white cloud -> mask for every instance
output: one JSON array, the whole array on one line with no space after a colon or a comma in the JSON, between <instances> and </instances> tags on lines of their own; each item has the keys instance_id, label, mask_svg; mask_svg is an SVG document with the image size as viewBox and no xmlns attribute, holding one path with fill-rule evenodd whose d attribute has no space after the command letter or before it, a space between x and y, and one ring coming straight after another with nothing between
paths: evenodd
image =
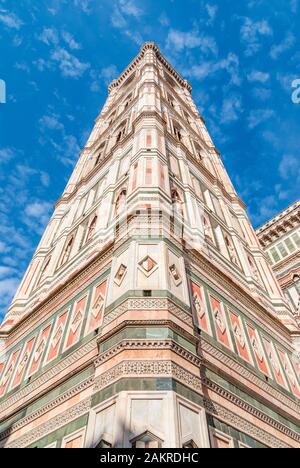
<instances>
[{"instance_id":1,"label":"white cloud","mask_svg":"<svg viewBox=\"0 0 300 468\"><path fill-rule=\"evenodd\" d=\"M137 18L138 18L143 15L143 10L132 0L119 0L119 6L123 14Z\"/></svg>"},{"instance_id":2,"label":"white cloud","mask_svg":"<svg viewBox=\"0 0 300 468\"><path fill-rule=\"evenodd\" d=\"M239 86L241 81L239 70L239 59L234 53L229 53L227 57L223 59L214 62L210 61L203 62L199 65L195 65L189 68L184 70L184 74L188 77L200 80L202 80L208 77L221 71L226 71L229 75L231 80L230 83L234 85Z\"/></svg>"},{"instance_id":3,"label":"white cloud","mask_svg":"<svg viewBox=\"0 0 300 468\"><path fill-rule=\"evenodd\" d=\"M218 6L216 5L206 4L205 7L209 17L209 22L211 25L214 21L216 17L218 10Z\"/></svg>"},{"instance_id":4,"label":"white cloud","mask_svg":"<svg viewBox=\"0 0 300 468\"><path fill-rule=\"evenodd\" d=\"M113 26L117 29L121 30L125 36L135 43L140 46L144 41L141 35L141 33L134 28L128 23L127 19L131 17L138 21L143 14L143 11L137 6L135 2L131 1L120 0L114 4L111 18L111 22Z\"/></svg>"},{"instance_id":5,"label":"white cloud","mask_svg":"<svg viewBox=\"0 0 300 468\"><path fill-rule=\"evenodd\" d=\"M264 83L269 80L270 76L269 73L261 72L262 71L252 70L247 76L248 81L253 82L257 82Z\"/></svg>"},{"instance_id":6,"label":"white cloud","mask_svg":"<svg viewBox=\"0 0 300 468\"><path fill-rule=\"evenodd\" d=\"M28 216L35 218L40 218L44 216L45 212L47 213L51 210L52 206L50 203L42 201L36 201L26 206L25 210L25 214Z\"/></svg>"},{"instance_id":7,"label":"white cloud","mask_svg":"<svg viewBox=\"0 0 300 468\"><path fill-rule=\"evenodd\" d=\"M90 64L81 62L78 58L73 55L66 50L62 48L58 48L51 53L51 59L55 62L57 62L62 73L64 77L76 78L80 78L90 66Z\"/></svg>"},{"instance_id":8,"label":"white cloud","mask_svg":"<svg viewBox=\"0 0 300 468\"><path fill-rule=\"evenodd\" d=\"M225 123L225 124L233 122L238 120L243 110L241 97L237 95L232 95L234 96L226 97L224 100L222 106L220 119L221 123Z\"/></svg>"},{"instance_id":9,"label":"white cloud","mask_svg":"<svg viewBox=\"0 0 300 468\"><path fill-rule=\"evenodd\" d=\"M262 46L261 41L262 37L268 37L272 36L273 32L271 27L267 21L265 20L255 22L251 18L245 17L247 18L243 18L244 23L241 28L241 37L246 46L245 55L250 56L254 55Z\"/></svg>"},{"instance_id":10,"label":"white cloud","mask_svg":"<svg viewBox=\"0 0 300 468\"><path fill-rule=\"evenodd\" d=\"M59 39L58 32L53 28L44 28L42 32L38 37L39 40L47 45L56 45L59 43Z\"/></svg>"},{"instance_id":11,"label":"white cloud","mask_svg":"<svg viewBox=\"0 0 300 468\"><path fill-rule=\"evenodd\" d=\"M300 163L299 158L295 157L296 156L289 154L287 154L283 156L279 166L279 173L281 177L285 180L293 179L296 182L300 177Z\"/></svg>"},{"instance_id":12,"label":"white cloud","mask_svg":"<svg viewBox=\"0 0 300 468\"><path fill-rule=\"evenodd\" d=\"M7 306L11 301L12 300L19 285L20 281L18 278L9 278L0 281L0 306L2 310L2 313L0 310L0 317L3 316L6 311Z\"/></svg>"},{"instance_id":13,"label":"white cloud","mask_svg":"<svg viewBox=\"0 0 300 468\"><path fill-rule=\"evenodd\" d=\"M295 36L290 32L289 32L281 43L277 45L274 45L271 49L270 55L272 59L276 60L281 55L293 47L296 41Z\"/></svg>"},{"instance_id":14,"label":"white cloud","mask_svg":"<svg viewBox=\"0 0 300 468\"><path fill-rule=\"evenodd\" d=\"M77 42L76 41L72 35L68 32L67 31L63 31L62 34L62 36L64 40L67 44L71 50L77 50L81 49L81 45Z\"/></svg>"},{"instance_id":15,"label":"white cloud","mask_svg":"<svg viewBox=\"0 0 300 468\"><path fill-rule=\"evenodd\" d=\"M15 269L12 268L8 266L4 266L0 265L0 278L5 278L12 275L16 273Z\"/></svg>"},{"instance_id":16,"label":"white cloud","mask_svg":"<svg viewBox=\"0 0 300 468\"><path fill-rule=\"evenodd\" d=\"M266 101L271 98L271 96L272 94L270 89L264 88L253 88L251 92L253 96L261 101Z\"/></svg>"},{"instance_id":17,"label":"white cloud","mask_svg":"<svg viewBox=\"0 0 300 468\"><path fill-rule=\"evenodd\" d=\"M2 163L6 163L12 159L13 159L15 152L13 149L9 148L4 148L0 149L0 164Z\"/></svg>"},{"instance_id":18,"label":"white cloud","mask_svg":"<svg viewBox=\"0 0 300 468\"><path fill-rule=\"evenodd\" d=\"M251 111L248 118L248 124L250 129L253 129L265 121L275 116L275 112L273 110L269 109L259 109L255 110L251 110Z\"/></svg>"},{"instance_id":19,"label":"white cloud","mask_svg":"<svg viewBox=\"0 0 300 468\"><path fill-rule=\"evenodd\" d=\"M159 18L159 21L162 26L168 26L170 25L170 21L166 13L165 12L161 14Z\"/></svg>"},{"instance_id":20,"label":"white cloud","mask_svg":"<svg viewBox=\"0 0 300 468\"><path fill-rule=\"evenodd\" d=\"M50 114L52 115L46 114L48 115L44 115L39 121L39 122L41 126L51 130L64 130L64 126L59 120L59 116L55 114Z\"/></svg>"},{"instance_id":21,"label":"white cloud","mask_svg":"<svg viewBox=\"0 0 300 468\"><path fill-rule=\"evenodd\" d=\"M73 0L75 6L80 8L83 12L87 14L91 13L91 0Z\"/></svg>"},{"instance_id":22,"label":"white cloud","mask_svg":"<svg viewBox=\"0 0 300 468\"><path fill-rule=\"evenodd\" d=\"M6 11L8 10L0 9L0 22L10 29L14 29L19 30L23 24L23 23L16 14Z\"/></svg>"},{"instance_id":23,"label":"white cloud","mask_svg":"<svg viewBox=\"0 0 300 468\"><path fill-rule=\"evenodd\" d=\"M100 92L103 82L107 87L111 82L112 80L117 78L119 74L118 70L116 66L117 65L112 64L107 67L104 67L99 73L94 70L91 71L91 77L93 80L91 84L91 91L94 92Z\"/></svg>"},{"instance_id":24,"label":"white cloud","mask_svg":"<svg viewBox=\"0 0 300 468\"><path fill-rule=\"evenodd\" d=\"M261 199L260 197L259 201L256 205L256 211L250 210L250 215L255 225L261 225L261 223L263 223L267 220L272 218L275 214L277 214L279 210L277 197L273 195L269 195Z\"/></svg>"},{"instance_id":25,"label":"white cloud","mask_svg":"<svg viewBox=\"0 0 300 468\"><path fill-rule=\"evenodd\" d=\"M44 187L48 188L50 185L50 177L48 173L42 171L40 177L41 182Z\"/></svg>"},{"instance_id":26,"label":"white cloud","mask_svg":"<svg viewBox=\"0 0 300 468\"><path fill-rule=\"evenodd\" d=\"M299 78L296 74L292 74L288 73L287 74L281 73L277 73L276 78L277 80L285 91L290 94L291 94L292 90L292 83L294 80Z\"/></svg>"},{"instance_id":27,"label":"white cloud","mask_svg":"<svg viewBox=\"0 0 300 468\"><path fill-rule=\"evenodd\" d=\"M209 36L201 35L196 31L183 32L175 29L171 29L168 34L166 44L166 48L170 51L179 53L186 49L192 49L199 48L204 54L211 53L215 55L218 53L218 48L216 42L214 38Z\"/></svg>"}]
</instances>

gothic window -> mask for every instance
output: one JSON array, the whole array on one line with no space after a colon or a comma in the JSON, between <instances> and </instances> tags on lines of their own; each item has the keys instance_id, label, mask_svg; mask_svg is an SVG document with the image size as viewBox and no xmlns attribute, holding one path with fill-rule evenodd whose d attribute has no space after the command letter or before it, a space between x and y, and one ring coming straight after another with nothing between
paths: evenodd
<instances>
[{"instance_id":1,"label":"gothic window","mask_svg":"<svg viewBox=\"0 0 300 468\"><path fill-rule=\"evenodd\" d=\"M157 449L162 447L162 440L149 431L147 431L135 438L130 441L132 446L132 448L139 449L139 448L144 449Z\"/></svg>"},{"instance_id":2,"label":"gothic window","mask_svg":"<svg viewBox=\"0 0 300 468\"><path fill-rule=\"evenodd\" d=\"M73 244L74 240L74 239L73 235L68 241L67 244L64 249L61 261L61 266L63 265L69 260Z\"/></svg>"},{"instance_id":3,"label":"gothic window","mask_svg":"<svg viewBox=\"0 0 300 468\"><path fill-rule=\"evenodd\" d=\"M179 124L177 123L173 123L173 127L174 135L175 136L177 140L181 142L182 140L182 130Z\"/></svg>"},{"instance_id":4,"label":"gothic window","mask_svg":"<svg viewBox=\"0 0 300 468\"><path fill-rule=\"evenodd\" d=\"M90 224L88 231L87 239L86 240L87 242L94 236L96 228L97 220L98 219L97 215L95 215Z\"/></svg>"},{"instance_id":5,"label":"gothic window","mask_svg":"<svg viewBox=\"0 0 300 468\"><path fill-rule=\"evenodd\" d=\"M175 105L174 100L172 96L169 94L168 93L167 98L169 103L174 109Z\"/></svg>"},{"instance_id":6,"label":"gothic window","mask_svg":"<svg viewBox=\"0 0 300 468\"><path fill-rule=\"evenodd\" d=\"M188 113L184 111L184 116L188 124L191 124L191 120L190 117Z\"/></svg>"},{"instance_id":7,"label":"gothic window","mask_svg":"<svg viewBox=\"0 0 300 468\"><path fill-rule=\"evenodd\" d=\"M95 167L99 164L104 155L104 151L105 143L106 142L102 143L97 152L97 155L95 163Z\"/></svg>"},{"instance_id":8,"label":"gothic window","mask_svg":"<svg viewBox=\"0 0 300 468\"><path fill-rule=\"evenodd\" d=\"M132 101L132 94L130 94L127 98L125 102L124 109L126 110Z\"/></svg>"},{"instance_id":9,"label":"gothic window","mask_svg":"<svg viewBox=\"0 0 300 468\"><path fill-rule=\"evenodd\" d=\"M108 125L110 126L113 122L115 118L116 111L114 111L111 115L110 114L109 121Z\"/></svg>"},{"instance_id":10,"label":"gothic window","mask_svg":"<svg viewBox=\"0 0 300 468\"><path fill-rule=\"evenodd\" d=\"M200 145L196 142L194 142L194 145L197 159L200 161L202 161L203 160L202 149Z\"/></svg>"},{"instance_id":11,"label":"gothic window","mask_svg":"<svg viewBox=\"0 0 300 468\"><path fill-rule=\"evenodd\" d=\"M119 216L122 212L126 204L127 198L127 193L126 189L122 189L122 190L117 198L115 208L115 212L116 216Z\"/></svg>"},{"instance_id":12,"label":"gothic window","mask_svg":"<svg viewBox=\"0 0 300 468\"><path fill-rule=\"evenodd\" d=\"M183 218L184 217L183 202L181 198L177 189L173 189L172 192L172 201L175 213L181 217Z\"/></svg>"},{"instance_id":13,"label":"gothic window","mask_svg":"<svg viewBox=\"0 0 300 468\"><path fill-rule=\"evenodd\" d=\"M118 143L124 138L126 131L126 122L123 122L120 126L117 131L117 143Z\"/></svg>"},{"instance_id":14,"label":"gothic window","mask_svg":"<svg viewBox=\"0 0 300 468\"><path fill-rule=\"evenodd\" d=\"M38 280L38 285L42 283L46 276L49 265L51 260L51 256L47 258L42 269L41 275L39 281Z\"/></svg>"}]
</instances>

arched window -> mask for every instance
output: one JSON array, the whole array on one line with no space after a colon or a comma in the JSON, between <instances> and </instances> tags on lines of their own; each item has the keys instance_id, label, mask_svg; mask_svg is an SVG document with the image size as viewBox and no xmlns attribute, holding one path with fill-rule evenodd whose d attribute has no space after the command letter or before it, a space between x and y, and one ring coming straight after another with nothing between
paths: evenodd
<instances>
[{"instance_id":1,"label":"arched window","mask_svg":"<svg viewBox=\"0 0 300 468\"><path fill-rule=\"evenodd\" d=\"M179 216L183 218L184 217L183 202L183 201L177 189L175 188L173 189L172 190L172 201L175 213Z\"/></svg>"},{"instance_id":2,"label":"arched window","mask_svg":"<svg viewBox=\"0 0 300 468\"><path fill-rule=\"evenodd\" d=\"M109 125L108 123L109 127L113 122L115 118L116 111L115 111L110 115L109 120Z\"/></svg>"},{"instance_id":3,"label":"arched window","mask_svg":"<svg viewBox=\"0 0 300 468\"><path fill-rule=\"evenodd\" d=\"M124 109L126 110L132 101L132 92L127 98L125 104Z\"/></svg>"},{"instance_id":4,"label":"arched window","mask_svg":"<svg viewBox=\"0 0 300 468\"><path fill-rule=\"evenodd\" d=\"M38 282L38 285L42 283L46 276L49 265L52 257L50 257L52 256L48 257L45 261L44 265L42 269L41 275Z\"/></svg>"},{"instance_id":5,"label":"arched window","mask_svg":"<svg viewBox=\"0 0 300 468\"><path fill-rule=\"evenodd\" d=\"M191 120L189 115L185 110L184 112L184 116L188 124L191 124Z\"/></svg>"},{"instance_id":6,"label":"arched window","mask_svg":"<svg viewBox=\"0 0 300 468\"><path fill-rule=\"evenodd\" d=\"M118 143L124 138L126 131L126 122L123 122L119 127L117 131L117 143Z\"/></svg>"},{"instance_id":7,"label":"arched window","mask_svg":"<svg viewBox=\"0 0 300 468\"><path fill-rule=\"evenodd\" d=\"M116 202L115 211L116 216L117 216L122 213L122 211L126 204L127 198L127 191L126 189L122 189L122 190L117 198Z\"/></svg>"},{"instance_id":8,"label":"arched window","mask_svg":"<svg viewBox=\"0 0 300 468\"><path fill-rule=\"evenodd\" d=\"M65 247L62 257L61 262L61 266L63 265L69 260L73 244L74 239L73 235L68 241L66 246Z\"/></svg>"},{"instance_id":9,"label":"arched window","mask_svg":"<svg viewBox=\"0 0 300 468\"><path fill-rule=\"evenodd\" d=\"M95 215L90 224L88 231L86 242L88 242L94 236L96 228L97 223L97 219L98 219L97 215Z\"/></svg>"},{"instance_id":10,"label":"arched window","mask_svg":"<svg viewBox=\"0 0 300 468\"><path fill-rule=\"evenodd\" d=\"M175 103L173 97L169 94L168 93L167 98L169 103L173 108L175 107Z\"/></svg>"},{"instance_id":11,"label":"arched window","mask_svg":"<svg viewBox=\"0 0 300 468\"><path fill-rule=\"evenodd\" d=\"M194 145L197 159L200 161L202 161L203 160L202 149L200 145L196 142L194 142Z\"/></svg>"},{"instance_id":12,"label":"arched window","mask_svg":"<svg viewBox=\"0 0 300 468\"><path fill-rule=\"evenodd\" d=\"M173 122L173 126L174 136L175 136L177 140L181 142L182 140L182 130L179 124L175 122Z\"/></svg>"},{"instance_id":13,"label":"arched window","mask_svg":"<svg viewBox=\"0 0 300 468\"><path fill-rule=\"evenodd\" d=\"M104 155L105 142L103 142L100 146L97 151L97 154L95 163L95 167L99 164Z\"/></svg>"}]
</instances>

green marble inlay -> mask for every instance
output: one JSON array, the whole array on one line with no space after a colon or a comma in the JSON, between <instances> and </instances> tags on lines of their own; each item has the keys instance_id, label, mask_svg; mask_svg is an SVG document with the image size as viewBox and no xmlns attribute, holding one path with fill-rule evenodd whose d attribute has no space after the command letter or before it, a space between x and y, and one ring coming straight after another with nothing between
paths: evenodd
<instances>
[{"instance_id":1,"label":"green marble inlay","mask_svg":"<svg viewBox=\"0 0 300 468\"><path fill-rule=\"evenodd\" d=\"M57 441L57 448L60 448L62 443L63 438L74 432L87 426L88 420L89 415L87 414L59 429L55 431L43 438L31 444L26 448L43 448Z\"/></svg>"},{"instance_id":2,"label":"green marble inlay","mask_svg":"<svg viewBox=\"0 0 300 468\"><path fill-rule=\"evenodd\" d=\"M195 354L196 352L196 346L181 336L176 333L172 330L168 328L149 327L141 328L128 327L112 337L101 344L99 350L101 354L121 341L127 339L132 340L136 339L159 340L165 340L172 339L186 349Z\"/></svg>"},{"instance_id":3,"label":"green marble inlay","mask_svg":"<svg viewBox=\"0 0 300 468\"><path fill-rule=\"evenodd\" d=\"M203 406L203 398L199 394L171 378L145 378L141 379L137 378L129 378L127 379L122 379L97 393L93 396L91 406L94 407L123 391L173 391L193 402L198 405Z\"/></svg>"},{"instance_id":4,"label":"green marble inlay","mask_svg":"<svg viewBox=\"0 0 300 468\"><path fill-rule=\"evenodd\" d=\"M235 448L240 448L239 442L244 444L251 448L268 448L268 447L245 434L244 434L230 426L220 421L211 415L207 415L207 420L210 427L218 430L229 436L233 438Z\"/></svg>"},{"instance_id":5,"label":"green marble inlay","mask_svg":"<svg viewBox=\"0 0 300 468\"><path fill-rule=\"evenodd\" d=\"M227 381L219 375L209 369L205 369L203 373L205 376L222 387L226 389L235 395L239 397L254 407L266 414L273 419L284 425L288 427L296 433L300 433L300 427L290 421L274 411L248 394L231 383Z\"/></svg>"},{"instance_id":6,"label":"green marble inlay","mask_svg":"<svg viewBox=\"0 0 300 468\"><path fill-rule=\"evenodd\" d=\"M94 371L94 367L90 365L90 367L72 377L61 385L57 387L53 390L27 407L23 410L18 413L13 417L1 423L0 428L0 432L4 431L10 427L15 423L23 418L28 416L37 410L41 408L51 401L71 388L75 386L92 375L93 375Z\"/></svg>"}]
</instances>

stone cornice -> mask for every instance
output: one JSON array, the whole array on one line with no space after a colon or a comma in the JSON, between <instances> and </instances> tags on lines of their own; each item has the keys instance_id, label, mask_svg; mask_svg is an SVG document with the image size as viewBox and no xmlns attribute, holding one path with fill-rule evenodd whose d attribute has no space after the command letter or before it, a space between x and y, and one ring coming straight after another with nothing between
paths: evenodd
<instances>
[{"instance_id":1,"label":"stone cornice","mask_svg":"<svg viewBox=\"0 0 300 468\"><path fill-rule=\"evenodd\" d=\"M300 200L299 200L282 212L277 215L272 219L256 230L257 235L263 245L272 244L276 240L294 228L296 222L296 225L300 224Z\"/></svg>"}]
</instances>

